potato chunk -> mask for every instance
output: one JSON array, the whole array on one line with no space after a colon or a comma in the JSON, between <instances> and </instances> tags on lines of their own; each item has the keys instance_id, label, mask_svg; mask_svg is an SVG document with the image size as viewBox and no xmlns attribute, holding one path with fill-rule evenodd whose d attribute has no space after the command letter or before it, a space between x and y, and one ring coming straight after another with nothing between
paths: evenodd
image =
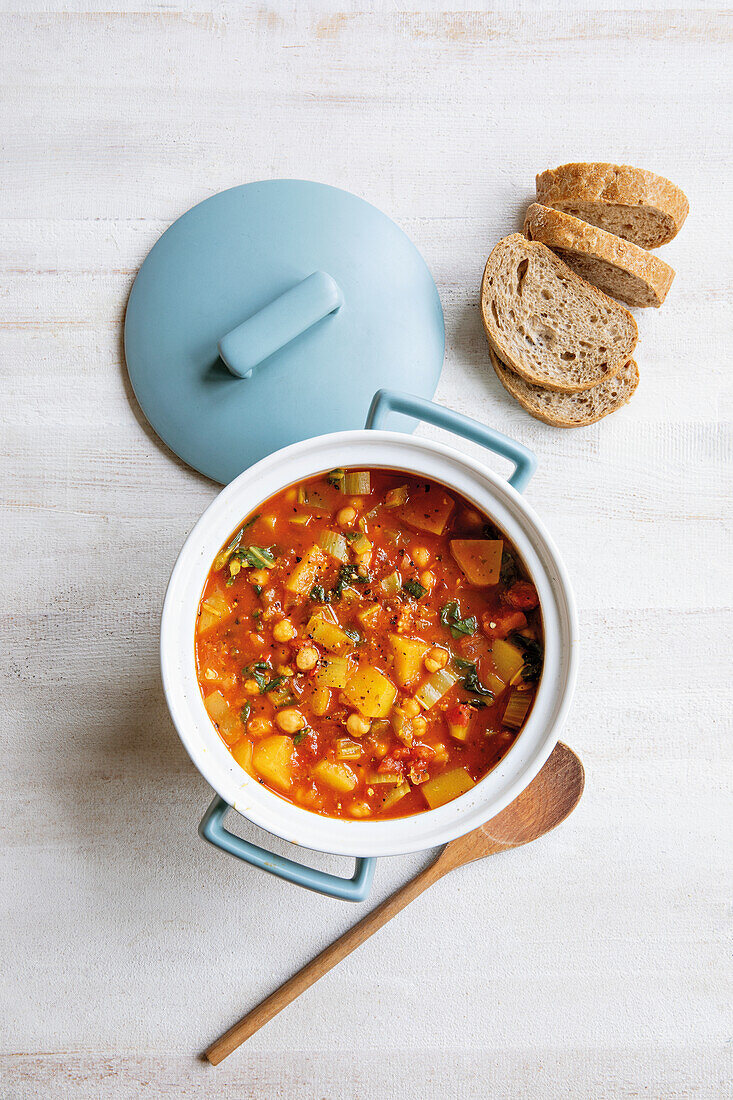
<instances>
[{"instance_id":1,"label":"potato chunk","mask_svg":"<svg viewBox=\"0 0 733 1100\"><path fill-rule=\"evenodd\" d=\"M197 633L201 634L217 625L232 614L234 608L230 606L225 597L215 591L202 602L197 625Z\"/></svg>"},{"instance_id":2,"label":"potato chunk","mask_svg":"<svg viewBox=\"0 0 733 1100\"><path fill-rule=\"evenodd\" d=\"M326 558L319 546L313 545L296 565L285 583L285 587L291 592L307 595L315 583L319 571L326 563Z\"/></svg>"},{"instance_id":3,"label":"potato chunk","mask_svg":"<svg viewBox=\"0 0 733 1100\"><path fill-rule=\"evenodd\" d=\"M486 540L460 539L451 541L450 546L452 554L470 583L477 586L495 585L499 580L503 548L503 540Z\"/></svg>"},{"instance_id":4,"label":"potato chunk","mask_svg":"<svg viewBox=\"0 0 733 1100\"><path fill-rule=\"evenodd\" d=\"M325 619L320 614L314 614L306 626L306 636L318 645L335 654L341 654L354 647L354 641L336 624Z\"/></svg>"},{"instance_id":5,"label":"potato chunk","mask_svg":"<svg viewBox=\"0 0 733 1100\"><path fill-rule=\"evenodd\" d=\"M389 643L394 652L394 669L397 680L402 687L407 687L421 674L423 665L423 658L429 647L427 643L418 639L411 639L400 635L389 634Z\"/></svg>"},{"instance_id":6,"label":"potato chunk","mask_svg":"<svg viewBox=\"0 0 733 1100\"><path fill-rule=\"evenodd\" d=\"M422 531L437 535L443 535L448 520L454 507L454 499L438 486L432 484L427 486L421 485L418 491L413 492L407 503L403 508L401 513L404 520L412 526Z\"/></svg>"},{"instance_id":7,"label":"potato chunk","mask_svg":"<svg viewBox=\"0 0 733 1100\"><path fill-rule=\"evenodd\" d=\"M491 653L499 678L505 683L509 683L524 665L524 656L518 647L502 639L495 639L492 644Z\"/></svg>"},{"instance_id":8,"label":"potato chunk","mask_svg":"<svg viewBox=\"0 0 733 1100\"><path fill-rule=\"evenodd\" d=\"M252 775L253 771L252 760L253 762L253 749L252 742L245 736L231 749L232 755L237 762L248 774Z\"/></svg>"},{"instance_id":9,"label":"potato chunk","mask_svg":"<svg viewBox=\"0 0 733 1100\"><path fill-rule=\"evenodd\" d=\"M384 718L389 714L396 696L396 688L386 676L373 666L361 664L349 679L343 693L349 703L365 717L374 718Z\"/></svg>"},{"instance_id":10,"label":"potato chunk","mask_svg":"<svg viewBox=\"0 0 733 1100\"><path fill-rule=\"evenodd\" d=\"M289 790L292 784L292 769L295 752L292 739L285 735L271 735L259 741L253 750L252 763L255 770L267 781L284 790Z\"/></svg>"},{"instance_id":11,"label":"potato chunk","mask_svg":"<svg viewBox=\"0 0 733 1100\"><path fill-rule=\"evenodd\" d=\"M209 716L218 728L220 735L227 745L234 743L242 734L243 728L239 719L231 710L223 694L217 690L205 698L204 704Z\"/></svg>"},{"instance_id":12,"label":"potato chunk","mask_svg":"<svg viewBox=\"0 0 733 1100\"><path fill-rule=\"evenodd\" d=\"M475 782L464 768L458 768L450 771L444 772L423 784L420 789L423 793L430 808L434 809L456 798L473 787Z\"/></svg>"},{"instance_id":13,"label":"potato chunk","mask_svg":"<svg viewBox=\"0 0 733 1100\"><path fill-rule=\"evenodd\" d=\"M343 793L353 790L357 782L356 776L350 767L345 764L323 760L313 768L311 774L314 779L321 781L335 790Z\"/></svg>"}]
</instances>

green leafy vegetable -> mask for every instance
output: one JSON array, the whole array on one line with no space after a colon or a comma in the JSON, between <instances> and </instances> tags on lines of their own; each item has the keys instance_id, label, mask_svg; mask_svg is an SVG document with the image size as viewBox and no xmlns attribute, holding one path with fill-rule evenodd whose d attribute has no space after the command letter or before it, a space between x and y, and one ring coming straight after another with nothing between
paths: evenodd
<instances>
[{"instance_id":1,"label":"green leafy vegetable","mask_svg":"<svg viewBox=\"0 0 733 1100\"><path fill-rule=\"evenodd\" d=\"M336 600L340 599L343 593L344 588L352 584L368 584L370 580L369 574L361 574L357 566L352 563L341 565L335 586L331 589L331 597Z\"/></svg>"},{"instance_id":2,"label":"green leafy vegetable","mask_svg":"<svg viewBox=\"0 0 733 1100\"><path fill-rule=\"evenodd\" d=\"M232 555L239 545L245 531L251 526L260 518L259 512L245 522L225 549L218 554L214 562L214 569L218 571L225 567Z\"/></svg>"},{"instance_id":3,"label":"green leafy vegetable","mask_svg":"<svg viewBox=\"0 0 733 1100\"><path fill-rule=\"evenodd\" d=\"M402 584L402 589L415 599L420 599L427 593L428 589L414 579L409 579Z\"/></svg>"},{"instance_id":4,"label":"green leafy vegetable","mask_svg":"<svg viewBox=\"0 0 733 1100\"><path fill-rule=\"evenodd\" d=\"M275 557L269 549L255 546L247 546L245 547L240 547L236 552L237 557L241 560L256 568L272 568L275 563Z\"/></svg>"},{"instance_id":5,"label":"green leafy vegetable","mask_svg":"<svg viewBox=\"0 0 733 1100\"><path fill-rule=\"evenodd\" d=\"M476 664L459 657L455 656L453 660L454 667L465 674L460 682L461 686L467 691L477 695L487 697L493 700L495 694L483 684L479 681ZM487 703L481 703L482 707ZM471 705L478 701L474 700Z\"/></svg>"},{"instance_id":6,"label":"green leafy vegetable","mask_svg":"<svg viewBox=\"0 0 733 1100\"><path fill-rule=\"evenodd\" d=\"M258 597L262 594L263 586L259 584L256 584L252 586L256 596Z\"/></svg>"},{"instance_id":7,"label":"green leafy vegetable","mask_svg":"<svg viewBox=\"0 0 733 1100\"><path fill-rule=\"evenodd\" d=\"M342 630L356 646L363 643L363 637L360 631L355 628L341 627Z\"/></svg>"},{"instance_id":8,"label":"green leafy vegetable","mask_svg":"<svg viewBox=\"0 0 733 1100\"><path fill-rule=\"evenodd\" d=\"M256 662L247 666L243 670L244 675L255 680L262 694L267 690L267 686L270 681L273 670L267 662Z\"/></svg>"},{"instance_id":9,"label":"green leafy vegetable","mask_svg":"<svg viewBox=\"0 0 733 1100\"><path fill-rule=\"evenodd\" d=\"M516 562L512 554L504 550L502 556L500 568L500 582L507 586L511 585L518 577L518 570Z\"/></svg>"},{"instance_id":10,"label":"green leafy vegetable","mask_svg":"<svg viewBox=\"0 0 733 1100\"><path fill-rule=\"evenodd\" d=\"M320 604L326 604L330 602L330 594L326 592L322 585L318 584L313 586L309 595L311 599Z\"/></svg>"},{"instance_id":11,"label":"green leafy vegetable","mask_svg":"<svg viewBox=\"0 0 733 1100\"><path fill-rule=\"evenodd\" d=\"M341 488L341 484L345 476L345 470L338 468L329 472L326 479L328 483L336 488Z\"/></svg>"},{"instance_id":12,"label":"green leafy vegetable","mask_svg":"<svg viewBox=\"0 0 733 1100\"><path fill-rule=\"evenodd\" d=\"M245 703L241 709L240 714L241 719L242 723L246 725L251 713L251 707L249 703Z\"/></svg>"},{"instance_id":13,"label":"green leafy vegetable","mask_svg":"<svg viewBox=\"0 0 733 1100\"><path fill-rule=\"evenodd\" d=\"M264 693L275 691L283 685L288 678L283 675L279 675L266 682L263 688L261 688L261 692Z\"/></svg>"},{"instance_id":14,"label":"green leafy vegetable","mask_svg":"<svg viewBox=\"0 0 733 1100\"><path fill-rule=\"evenodd\" d=\"M296 733L292 737L292 741L294 746L299 745L307 734L311 732L309 728L305 727L304 729Z\"/></svg>"},{"instance_id":15,"label":"green leafy vegetable","mask_svg":"<svg viewBox=\"0 0 733 1100\"><path fill-rule=\"evenodd\" d=\"M453 637L458 638L475 634L478 625L475 617L461 618L460 604L458 600L452 600L440 610L440 620L443 625L449 628Z\"/></svg>"},{"instance_id":16,"label":"green leafy vegetable","mask_svg":"<svg viewBox=\"0 0 733 1100\"><path fill-rule=\"evenodd\" d=\"M532 682L538 680L541 674L543 661L543 649L540 643L519 633L515 633L510 636L510 641L523 651L524 663L521 672L524 682Z\"/></svg>"}]
</instances>

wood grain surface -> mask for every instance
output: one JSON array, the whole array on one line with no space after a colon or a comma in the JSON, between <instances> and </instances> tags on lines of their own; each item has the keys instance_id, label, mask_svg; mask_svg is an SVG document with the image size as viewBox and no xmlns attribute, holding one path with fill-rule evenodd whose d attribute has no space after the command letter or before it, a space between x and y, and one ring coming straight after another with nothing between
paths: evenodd
<instances>
[{"instance_id":1,"label":"wood grain surface","mask_svg":"<svg viewBox=\"0 0 733 1100\"><path fill-rule=\"evenodd\" d=\"M494 12L314 4L162 3L76 0L0 0L0 372L2 678L0 1098L321 1098L648 1098L727 1097L731 1089L730 872L731 830L730 552L731 266L726 202L731 168L731 13L706 4L609 12L503 3ZM578 810L561 829L527 848L463 868L431 889L216 1070L194 1054L431 859L429 854L380 861L372 901L358 908L299 892L202 845L195 828L211 794L177 740L162 699L156 652L165 581L184 537L217 490L158 445L132 399L122 357L121 320L135 270L162 230L189 206L226 186L275 175L316 179L353 190L396 219L422 251L437 281L446 316L447 351L437 399L514 436L538 452L539 468L526 496L550 526L572 576L580 609L582 654L578 691L565 736L586 765L588 786ZM658 170L685 188L692 210L681 235L659 253L678 273L662 310L638 312L640 386L629 408L590 428L564 433L532 420L506 395L490 369L477 306L485 255L501 235L519 228L538 170L573 159L609 159ZM314 855L317 865L341 871L348 862Z\"/></svg>"}]
</instances>

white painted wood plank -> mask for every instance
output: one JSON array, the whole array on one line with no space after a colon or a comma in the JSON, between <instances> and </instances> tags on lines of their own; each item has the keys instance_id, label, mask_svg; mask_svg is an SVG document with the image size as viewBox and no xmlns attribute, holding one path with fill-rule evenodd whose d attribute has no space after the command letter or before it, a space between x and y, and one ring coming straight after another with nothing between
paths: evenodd
<instances>
[{"instance_id":1,"label":"white painted wood plank","mask_svg":"<svg viewBox=\"0 0 733 1100\"><path fill-rule=\"evenodd\" d=\"M0 439L3 680L0 936L8 960L0 977L0 1098L93 1097L419 1097L723 1097L730 1091L730 673L730 250L719 212L730 170L731 13L701 3L673 12L651 2L612 12L501 3L494 12L451 10L452 4L276 4L262 10L234 3L98 5L81 0L1 0L3 157L0 161ZM561 545L578 597L583 643L580 683L566 737L587 764L588 790L571 822L536 846L464 870L435 888L216 1071L194 1059L204 1044L355 920L359 910L295 891L202 846L194 828L210 794L177 741L161 695L157 667L157 619L168 573L184 536L217 489L158 446L132 399L123 368L120 326L134 271L162 229L191 204L235 182L276 175L319 179L353 190L394 216L421 249L436 277L446 315L447 353L438 399L515 436L537 451L541 466L527 494ZM531 420L505 395L489 371L476 300L483 262L496 238L518 227L538 169L564 160L597 157L636 162L672 176L691 197L689 222L663 254L679 273L662 311L639 311L641 386L631 405L606 423L561 433ZM423 854L380 863L374 903L418 870ZM346 862L314 855L318 865L341 869Z\"/></svg>"}]
</instances>

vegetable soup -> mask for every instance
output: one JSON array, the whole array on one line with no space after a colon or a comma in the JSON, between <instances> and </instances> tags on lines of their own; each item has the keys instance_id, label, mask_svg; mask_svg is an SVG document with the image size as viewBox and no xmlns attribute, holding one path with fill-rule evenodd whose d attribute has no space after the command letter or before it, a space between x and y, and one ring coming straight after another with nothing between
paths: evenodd
<instances>
[{"instance_id":1,"label":"vegetable soup","mask_svg":"<svg viewBox=\"0 0 733 1100\"><path fill-rule=\"evenodd\" d=\"M312 477L273 496L243 523L215 558L204 587L196 627L197 674L206 710L237 764L267 788L308 810L330 817L375 820L410 815L439 807L473 788L507 753L530 714L543 664L543 631L537 593L514 547L489 519L456 492L430 480L390 469L338 470Z\"/></svg>"}]
</instances>

